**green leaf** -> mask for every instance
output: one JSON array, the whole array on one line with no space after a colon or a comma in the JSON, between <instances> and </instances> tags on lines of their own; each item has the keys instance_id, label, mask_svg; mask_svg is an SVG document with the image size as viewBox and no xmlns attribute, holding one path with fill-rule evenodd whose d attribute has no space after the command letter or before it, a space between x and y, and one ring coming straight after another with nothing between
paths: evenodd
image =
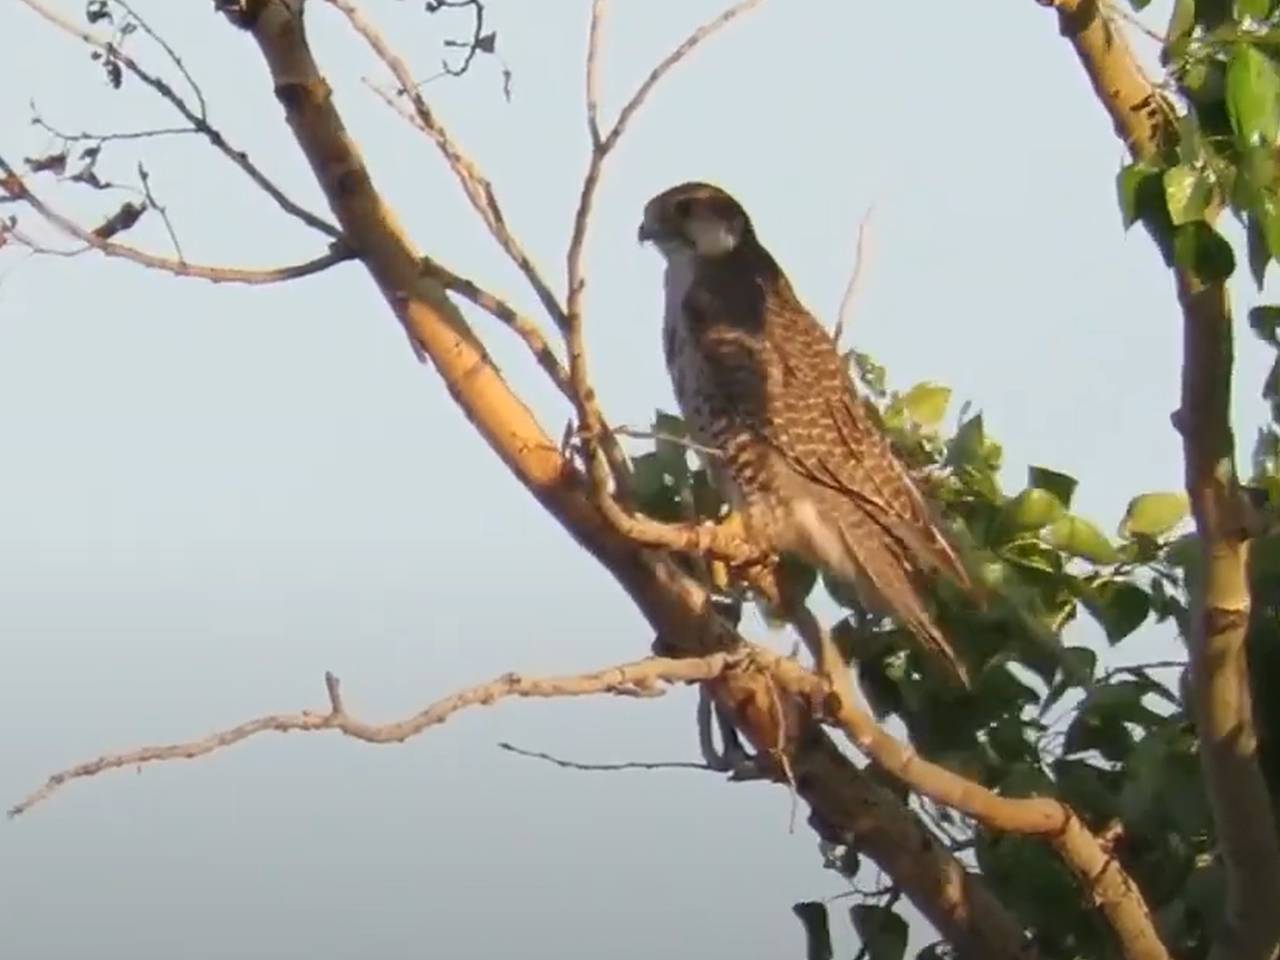
<instances>
[{"instance_id":1,"label":"green leaf","mask_svg":"<svg viewBox=\"0 0 1280 960\"><path fill-rule=\"evenodd\" d=\"M1118 555L1114 547L1096 526L1089 521L1073 515L1067 515L1057 521L1045 531L1044 538L1050 545L1070 555L1089 560L1099 564L1109 564L1117 562Z\"/></svg>"},{"instance_id":2,"label":"green leaf","mask_svg":"<svg viewBox=\"0 0 1280 960\"><path fill-rule=\"evenodd\" d=\"M687 454L689 450L687 428L682 418L657 410L651 431L658 437L655 441L655 452L663 469L672 479L676 488L685 488L689 475Z\"/></svg>"},{"instance_id":3,"label":"green leaf","mask_svg":"<svg viewBox=\"0 0 1280 960\"><path fill-rule=\"evenodd\" d=\"M1280 346L1280 342L1277 338L1277 332L1280 327L1280 306L1269 305L1255 306L1249 311L1248 318L1250 327L1260 339L1274 346Z\"/></svg>"},{"instance_id":4,"label":"green leaf","mask_svg":"<svg viewBox=\"0 0 1280 960\"><path fill-rule=\"evenodd\" d=\"M975 466L982 463L982 456L985 444L985 439L982 414L979 413L961 424L948 444L947 463L954 466Z\"/></svg>"},{"instance_id":5,"label":"green leaf","mask_svg":"<svg viewBox=\"0 0 1280 960\"><path fill-rule=\"evenodd\" d=\"M1001 532L1023 533L1038 530L1055 522L1066 514L1066 508L1058 497L1049 491L1036 487L1030 487L1007 501L1003 506L997 522Z\"/></svg>"},{"instance_id":6,"label":"green leaf","mask_svg":"<svg viewBox=\"0 0 1280 960\"><path fill-rule=\"evenodd\" d=\"M1186 494L1181 492L1155 492L1134 497L1129 503L1118 530L1120 537L1129 538L1138 535L1158 537L1168 532L1189 514L1189 506Z\"/></svg>"},{"instance_id":7,"label":"green leaf","mask_svg":"<svg viewBox=\"0 0 1280 960\"><path fill-rule=\"evenodd\" d=\"M854 350L850 350L845 354L846 362L851 361L857 371L858 377L865 388L876 398L883 399L887 391L885 369L868 354Z\"/></svg>"},{"instance_id":8,"label":"green leaf","mask_svg":"<svg viewBox=\"0 0 1280 960\"><path fill-rule=\"evenodd\" d=\"M951 394L951 388L928 382L924 382L915 385L903 395L902 401L907 411L915 422L924 427L932 427L937 425L945 415Z\"/></svg>"},{"instance_id":9,"label":"green leaf","mask_svg":"<svg viewBox=\"0 0 1280 960\"><path fill-rule=\"evenodd\" d=\"M1247 17L1259 21L1264 20L1270 13L1275 0L1234 0L1234 13L1237 20L1242 20Z\"/></svg>"},{"instance_id":10,"label":"green leaf","mask_svg":"<svg viewBox=\"0 0 1280 960\"><path fill-rule=\"evenodd\" d=\"M1127 580L1113 579L1091 584L1081 591L1081 601L1103 628L1109 642L1114 645L1136 630L1146 619L1150 612L1151 603L1149 594L1139 586Z\"/></svg>"},{"instance_id":11,"label":"green leaf","mask_svg":"<svg viewBox=\"0 0 1280 960\"><path fill-rule=\"evenodd\" d=\"M1273 145L1280 130L1280 75L1271 59L1256 47L1247 43L1236 43L1228 62L1226 84L1226 102L1231 125L1241 146L1253 144Z\"/></svg>"},{"instance_id":12,"label":"green leaf","mask_svg":"<svg viewBox=\"0 0 1280 960\"><path fill-rule=\"evenodd\" d=\"M1232 197L1237 206L1248 209L1255 207L1276 186L1278 167L1276 152L1272 145L1258 145L1247 146L1240 153Z\"/></svg>"},{"instance_id":13,"label":"green leaf","mask_svg":"<svg viewBox=\"0 0 1280 960\"><path fill-rule=\"evenodd\" d=\"M1211 108L1222 102L1225 92L1225 66L1221 61L1211 58L1200 58L1188 64L1179 76L1179 86L1189 99L1202 106ZM1166 50L1179 43L1179 39L1172 36L1167 42Z\"/></svg>"},{"instance_id":14,"label":"green leaf","mask_svg":"<svg viewBox=\"0 0 1280 960\"><path fill-rule=\"evenodd\" d=\"M1174 261L1178 266L1190 271L1202 282L1209 283L1224 281L1235 271L1235 260L1231 245L1212 227L1203 221L1195 221L1176 227L1174 235Z\"/></svg>"},{"instance_id":15,"label":"green leaf","mask_svg":"<svg viewBox=\"0 0 1280 960\"><path fill-rule=\"evenodd\" d=\"M794 904L792 910L803 925L806 939L806 960L832 960L834 953L831 941L827 909L823 902L807 901Z\"/></svg>"},{"instance_id":16,"label":"green leaf","mask_svg":"<svg viewBox=\"0 0 1280 960\"><path fill-rule=\"evenodd\" d=\"M850 909L851 918L870 960L902 960L906 951L908 931L906 921L890 908L860 903Z\"/></svg>"},{"instance_id":17,"label":"green leaf","mask_svg":"<svg viewBox=\"0 0 1280 960\"><path fill-rule=\"evenodd\" d=\"M1055 495L1064 507L1069 508L1078 482L1074 477L1039 466L1029 466L1028 471L1028 486L1046 490Z\"/></svg>"},{"instance_id":18,"label":"green leaf","mask_svg":"<svg viewBox=\"0 0 1280 960\"><path fill-rule=\"evenodd\" d=\"M1266 247L1272 258L1280 256L1280 202L1270 188L1261 192L1258 202L1252 207L1252 213L1256 215L1259 225L1266 240Z\"/></svg>"},{"instance_id":19,"label":"green leaf","mask_svg":"<svg viewBox=\"0 0 1280 960\"><path fill-rule=\"evenodd\" d=\"M1133 748L1134 737L1122 721L1112 717L1104 717L1078 712L1068 726L1063 742L1063 755L1077 754L1096 749L1108 760L1122 764Z\"/></svg>"},{"instance_id":20,"label":"green leaf","mask_svg":"<svg viewBox=\"0 0 1280 960\"><path fill-rule=\"evenodd\" d=\"M1197 22L1207 30L1214 30L1219 27L1229 25L1232 20L1232 0L1196 0L1195 15Z\"/></svg>"},{"instance_id":21,"label":"green leaf","mask_svg":"<svg viewBox=\"0 0 1280 960\"><path fill-rule=\"evenodd\" d=\"M1062 572L1061 559L1058 552L1039 540L1029 538L1017 540L1001 546L998 554L1009 563L1025 568L1056 576Z\"/></svg>"},{"instance_id":22,"label":"green leaf","mask_svg":"<svg viewBox=\"0 0 1280 960\"><path fill-rule=\"evenodd\" d=\"M1182 57L1195 25L1195 0L1176 0L1171 13L1165 36L1164 56L1167 63L1178 60Z\"/></svg>"},{"instance_id":23,"label":"green leaf","mask_svg":"<svg viewBox=\"0 0 1280 960\"><path fill-rule=\"evenodd\" d=\"M1060 665L1053 683L1042 704L1042 709L1046 710L1059 700L1071 687L1085 687L1092 681L1096 673L1097 653L1090 648L1073 646L1063 648L1060 653Z\"/></svg>"},{"instance_id":24,"label":"green leaf","mask_svg":"<svg viewBox=\"0 0 1280 960\"><path fill-rule=\"evenodd\" d=\"M1247 221L1246 235L1248 259L1251 275L1259 291L1263 288L1266 270L1272 259L1267 236L1260 217L1254 212L1250 212Z\"/></svg>"},{"instance_id":25,"label":"green leaf","mask_svg":"<svg viewBox=\"0 0 1280 960\"><path fill-rule=\"evenodd\" d=\"M1163 181L1166 202L1173 224L1178 225L1204 219L1206 211L1213 197L1213 184L1203 169L1180 163L1164 172Z\"/></svg>"},{"instance_id":26,"label":"green leaf","mask_svg":"<svg viewBox=\"0 0 1280 960\"><path fill-rule=\"evenodd\" d=\"M1094 822L1106 821L1114 817L1118 811L1118 793L1120 773L1098 767L1079 759L1063 759L1055 760L1053 767L1054 776L1058 784L1061 796L1081 813Z\"/></svg>"},{"instance_id":27,"label":"green leaf","mask_svg":"<svg viewBox=\"0 0 1280 960\"><path fill-rule=\"evenodd\" d=\"M1118 202L1122 217L1122 223L1126 230L1141 218L1151 196L1150 186L1159 186L1162 181L1158 180L1159 170L1139 160L1124 167L1118 172L1116 184Z\"/></svg>"}]
</instances>

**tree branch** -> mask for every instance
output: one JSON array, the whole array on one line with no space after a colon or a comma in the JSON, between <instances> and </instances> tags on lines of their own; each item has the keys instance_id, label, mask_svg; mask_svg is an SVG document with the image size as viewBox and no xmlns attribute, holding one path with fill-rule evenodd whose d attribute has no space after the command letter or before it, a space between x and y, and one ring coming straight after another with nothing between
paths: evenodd
<instances>
[{"instance_id":1,"label":"tree branch","mask_svg":"<svg viewBox=\"0 0 1280 960\"><path fill-rule=\"evenodd\" d=\"M12 199L26 204L50 225L86 245L76 250L62 250L49 247L16 229L0 227L0 237L9 237L34 253L55 256L77 256L91 249L109 257L127 260L143 266L180 276L201 279L216 283L237 283L257 285L287 281L312 275L354 258L354 253L344 247L336 246L327 253L303 263L268 269L252 269L203 265L158 256L108 238L111 234L101 228L88 229L51 208L46 202L34 194L10 164L0 155L0 191Z\"/></svg>"},{"instance_id":2,"label":"tree branch","mask_svg":"<svg viewBox=\"0 0 1280 960\"><path fill-rule=\"evenodd\" d=\"M395 96L408 98L410 109L406 111L392 96L372 84L372 89L390 106L425 134L436 146L459 182L472 206L501 248L526 278L545 311L559 325L563 325L564 309L527 252L507 224L493 186L476 165L461 149L423 97L406 63L352 0L326 0L329 4L342 13L353 29L366 43L392 74L398 87Z\"/></svg>"},{"instance_id":3,"label":"tree branch","mask_svg":"<svg viewBox=\"0 0 1280 960\"><path fill-rule=\"evenodd\" d=\"M720 768L713 766L706 762L686 761L634 761L587 763L569 760L544 752L525 749L506 742L499 742L498 747L503 750L523 757L545 761L564 769L587 772L606 772L670 770L674 769L710 772L720 772Z\"/></svg>"},{"instance_id":4,"label":"tree branch","mask_svg":"<svg viewBox=\"0 0 1280 960\"><path fill-rule=\"evenodd\" d=\"M1271 960L1280 946L1280 912L1274 907L1280 886L1280 847L1266 789L1258 764L1244 644L1250 606L1247 572L1248 552L1230 428L1230 390L1232 367L1232 329L1229 297L1224 283L1202 283L1186 267L1173 268L1183 317L1184 349L1180 410L1175 419L1183 438L1187 490L1198 532L1203 574L1189 585L1191 626L1187 636L1196 723L1201 742L1200 757L1228 877L1227 922L1213 944L1212 960ZM1118 134L1136 159L1159 162L1177 141L1173 110L1145 76L1121 30L1109 21L1096 0L1039 0L1056 8L1062 33L1073 46Z\"/></svg>"},{"instance_id":5,"label":"tree branch","mask_svg":"<svg viewBox=\"0 0 1280 960\"><path fill-rule=\"evenodd\" d=\"M551 347L538 324L530 318L519 312L506 301L468 279L456 274L430 258L423 258L423 271L435 277L446 289L456 293L508 326L522 339L540 366L564 396L572 402L573 396L569 374Z\"/></svg>"},{"instance_id":6,"label":"tree branch","mask_svg":"<svg viewBox=\"0 0 1280 960\"><path fill-rule=\"evenodd\" d=\"M1120 864L1068 805L1051 798L1007 798L924 758L880 727L852 695L851 684L843 683L832 693L830 677L817 677L791 659L756 650L755 657L776 675L779 683L795 695L813 702L822 702L850 741L879 767L914 792L971 817L990 830L1040 836L1052 846L1073 873L1088 897L1108 918L1129 960L1168 960L1169 955L1160 938L1142 893Z\"/></svg>"},{"instance_id":7,"label":"tree branch","mask_svg":"<svg viewBox=\"0 0 1280 960\"><path fill-rule=\"evenodd\" d=\"M310 732L332 729L352 738L375 744L400 743L446 721L459 710L478 705L486 706L508 698L556 698L603 694L637 697L661 696L666 684L699 682L720 674L741 655L717 654L697 659L650 658L590 673L548 678L526 677L509 672L489 682L464 689L435 702L403 720L385 724L371 724L350 715L343 703L338 679L331 673L325 674L329 711L266 715L196 740L143 748L122 753L108 754L52 775L43 786L7 811L11 819L26 812L70 781L94 776L106 771L180 759L196 759L265 732Z\"/></svg>"},{"instance_id":8,"label":"tree branch","mask_svg":"<svg viewBox=\"0 0 1280 960\"><path fill-rule=\"evenodd\" d=\"M35 13L62 31L101 52L108 53L132 75L172 105L191 126L192 130L202 135L220 152L239 168L284 211L302 222L336 240L342 237L337 228L289 199L249 158L246 153L232 146L219 131L207 121L204 101L199 89L180 61L164 42L153 36L169 54L196 94L200 105L198 113L164 80L146 70L129 55L100 37L70 22L48 8L39 0L18 0Z\"/></svg>"},{"instance_id":9,"label":"tree branch","mask_svg":"<svg viewBox=\"0 0 1280 960\"><path fill-rule=\"evenodd\" d=\"M657 83L709 36L763 0L743 0L693 31L685 41L659 63L624 106L612 128L602 137L599 119L599 72L601 35L607 0L592 0L585 77L586 118L592 148L583 180L566 257L566 304L562 323L574 399L593 497L598 508L618 530L639 543L687 552L711 553L738 565L760 560L760 554L728 528L687 527L680 529L648 520L624 510L610 490L611 477L620 487L626 474L619 451L600 410L587 365L583 324L582 298L585 288L583 257L594 199L606 159L619 142L626 126Z\"/></svg>"}]
</instances>

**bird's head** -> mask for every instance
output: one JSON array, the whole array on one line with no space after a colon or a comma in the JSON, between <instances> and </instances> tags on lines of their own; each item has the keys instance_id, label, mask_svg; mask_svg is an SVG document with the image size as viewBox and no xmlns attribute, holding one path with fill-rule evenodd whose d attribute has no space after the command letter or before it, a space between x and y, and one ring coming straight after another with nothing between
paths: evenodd
<instances>
[{"instance_id":1,"label":"bird's head","mask_svg":"<svg viewBox=\"0 0 1280 960\"><path fill-rule=\"evenodd\" d=\"M667 258L694 256L702 258L718 258L736 250L743 239L752 235L751 223L742 206L724 190L708 183L690 182L673 187L657 195L646 204L638 235L639 242L653 242Z\"/></svg>"}]
</instances>

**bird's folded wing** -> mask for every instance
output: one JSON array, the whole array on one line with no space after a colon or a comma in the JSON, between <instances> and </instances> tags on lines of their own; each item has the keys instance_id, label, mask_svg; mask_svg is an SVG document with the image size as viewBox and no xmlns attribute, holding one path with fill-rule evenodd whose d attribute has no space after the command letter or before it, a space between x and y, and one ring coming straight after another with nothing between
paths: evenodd
<instances>
[{"instance_id":1,"label":"bird's folded wing","mask_svg":"<svg viewBox=\"0 0 1280 960\"><path fill-rule=\"evenodd\" d=\"M801 305L770 301L762 338L716 316L712 302L706 298L697 305L701 308L698 345L709 370L744 426L758 434L800 477L849 499L925 570L937 570L968 589L971 581L962 562L938 528L931 511L881 431L855 393L828 334Z\"/></svg>"}]
</instances>

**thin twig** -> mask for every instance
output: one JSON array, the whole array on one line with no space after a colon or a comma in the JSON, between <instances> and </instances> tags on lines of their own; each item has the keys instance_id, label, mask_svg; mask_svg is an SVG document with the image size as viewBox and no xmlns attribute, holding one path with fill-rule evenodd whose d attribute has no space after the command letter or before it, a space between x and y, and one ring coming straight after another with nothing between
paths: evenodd
<instances>
[{"instance_id":1,"label":"thin twig","mask_svg":"<svg viewBox=\"0 0 1280 960\"><path fill-rule=\"evenodd\" d=\"M397 94L408 98L411 109L405 109L395 96L366 81L368 86L394 110L420 130L434 143L455 175L470 203L499 245L527 279L543 307L558 325L563 325L564 309L525 250L508 227L492 185L475 164L459 147L417 89L408 67L383 36L351 0L326 0L346 17L349 23L392 74L398 85Z\"/></svg>"},{"instance_id":2,"label":"thin twig","mask_svg":"<svg viewBox=\"0 0 1280 960\"><path fill-rule=\"evenodd\" d=\"M207 105L202 90L186 67L183 61L169 43L143 18L124 0L113 1L127 13L157 45L159 45L182 75L195 96L199 105L199 114L202 119L207 119Z\"/></svg>"},{"instance_id":3,"label":"thin twig","mask_svg":"<svg viewBox=\"0 0 1280 960\"><path fill-rule=\"evenodd\" d=\"M696 29L677 47L654 68L622 109L614 126L606 137L601 147L607 152L613 149L631 119L664 75L691 53L700 44L731 21L760 5L765 0L743 0Z\"/></svg>"},{"instance_id":4,"label":"thin twig","mask_svg":"<svg viewBox=\"0 0 1280 960\"><path fill-rule=\"evenodd\" d=\"M625 465L601 414L587 366L581 301L585 288L583 256L594 199L605 161L619 141L628 123L662 77L721 27L759 4L763 0L744 0L696 29L686 40L658 64L621 110L608 135L600 136L598 93L601 27L606 5L605 0L593 0L586 63L586 112L593 145L581 188L566 258L566 302L562 327L565 339L570 377L593 498L599 510L623 533L650 543L654 538L667 539L654 529L644 530L645 523L618 505L618 495L625 496ZM610 491L611 479L616 489Z\"/></svg>"},{"instance_id":5,"label":"thin twig","mask_svg":"<svg viewBox=\"0 0 1280 960\"><path fill-rule=\"evenodd\" d=\"M199 130L192 126L176 127L164 127L142 130L107 133L93 133L85 131L78 133L69 133L56 128L40 116L33 101L30 105L32 112L31 123L68 144L79 143L88 141L98 145L113 141L123 141L156 138L166 136L198 134Z\"/></svg>"},{"instance_id":6,"label":"thin twig","mask_svg":"<svg viewBox=\"0 0 1280 960\"><path fill-rule=\"evenodd\" d=\"M687 437L682 437L659 431L645 430L624 425L610 428L615 435L636 439L645 439L669 442L706 456L717 458L723 457L723 451L696 442Z\"/></svg>"},{"instance_id":7,"label":"thin twig","mask_svg":"<svg viewBox=\"0 0 1280 960\"><path fill-rule=\"evenodd\" d=\"M309 276L354 258L354 253L344 248L336 248L312 260L288 266L261 270L201 265L157 256L107 238L103 226L91 231L54 210L32 192L4 158L0 156L0 194L27 205L52 226L83 243L84 247L72 250L49 248L17 229L6 230L4 235L35 253L54 256L79 256L91 248L106 256L124 259L152 269L157 269L180 276L202 279L217 283L269 284Z\"/></svg>"},{"instance_id":8,"label":"thin twig","mask_svg":"<svg viewBox=\"0 0 1280 960\"><path fill-rule=\"evenodd\" d=\"M838 349L844 331L850 324L852 309L858 293L866 259L866 243L874 206L870 206L860 221L854 255L854 262L850 277L841 301L832 338Z\"/></svg>"},{"instance_id":9,"label":"thin twig","mask_svg":"<svg viewBox=\"0 0 1280 960\"><path fill-rule=\"evenodd\" d=\"M540 327L530 318L520 313L506 301L431 259L423 258L423 270L435 278L447 289L456 293L508 326L523 340L535 359L565 397L572 400L572 392L568 373L546 339Z\"/></svg>"},{"instance_id":10,"label":"thin twig","mask_svg":"<svg viewBox=\"0 0 1280 960\"><path fill-rule=\"evenodd\" d=\"M586 763L568 760L543 752L524 749L506 742L500 742L496 745L501 749L520 756L546 761L565 769L592 772L611 772L641 770L647 771L676 769L720 772L720 769L709 764L691 761L635 761Z\"/></svg>"},{"instance_id":11,"label":"thin twig","mask_svg":"<svg viewBox=\"0 0 1280 960\"><path fill-rule=\"evenodd\" d=\"M143 187L144 195L149 207L154 210L160 215L175 251L177 262L185 264L185 258L178 238L165 206L160 205L156 200L151 190L149 176L143 164L139 161L138 168L139 177Z\"/></svg>"},{"instance_id":12,"label":"thin twig","mask_svg":"<svg viewBox=\"0 0 1280 960\"><path fill-rule=\"evenodd\" d=\"M292 201L248 159L248 155L230 144L217 128L213 127L201 112L197 112L165 81L147 71L130 56L100 37L77 26L51 10L38 0L18 0L31 10L64 32L97 50L110 53L128 72L163 98L221 153L240 169L284 211L302 222L334 239L341 239L341 232L337 227Z\"/></svg>"},{"instance_id":13,"label":"thin twig","mask_svg":"<svg viewBox=\"0 0 1280 960\"><path fill-rule=\"evenodd\" d=\"M509 672L487 683L467 688L437 701L405 719L387 724L371 724L349 715L342 702L337 677L325 674L329 711L266 715L196 740L109 754L52 775L44 785L7 811L12 819L45 800L68 781L94 776L105 771L164 761L201 757L265 732L335 730L355 739L377 744L403 742L444 721L467 706L490 705L505 698L552 698L604 694L637 697L661 696L668 684L699 682L714 678L741 661L744 654L719 653L700 658L649 658L590 673L548 678L525 677Z\"/></svg>"},{"instance_id":14,"label":"thin twig","mask_svg":"<svg viewBox=\"0 0 1280 960\"><path fill-rule=\"evenodd\" d=\"M1112 0L1104 0L1103 5L1109 15L1123 20L1128 23L1140 33L1159 44L1163 46L1166 40L1165 36L1150 27L1129 10Z\"/></svg>"},{"instance_id":15,"label":"thin twig","mask_svg":"<svg viewBox=\"0 0 1280 960\"><path fill-rule=\"evenodd\" d=\"M591 11L586 66L586 108L589 133L593 152L598 151L602 145L602 138L599 120L598 72L599 64L600 35L608 0L593 0Z\"/></svg>"}]
</instances>

